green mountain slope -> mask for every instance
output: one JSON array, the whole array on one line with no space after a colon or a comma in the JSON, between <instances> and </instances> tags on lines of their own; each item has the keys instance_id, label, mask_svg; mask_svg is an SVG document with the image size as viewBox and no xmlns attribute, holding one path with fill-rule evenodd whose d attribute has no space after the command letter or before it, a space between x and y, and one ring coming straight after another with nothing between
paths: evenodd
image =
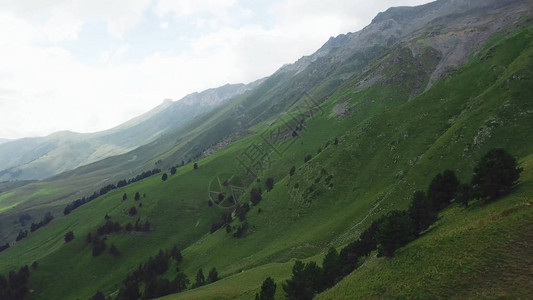
<instances>
[{"instance_id":1,"label":"green mountain slope","mask_svg":"<svg viewBox=\"0 0 533 300\"><path fill-rule=\"evenodd\" d=\"M473 51L477 51L490 36L497 31L517 24L521 16L528 13L530 5L527 1L449 1L443 0L412 8L393 8L375 18L371 24L361 31L332 38L314 54L302 58L294 64L282 67L279 71L262 81L256 82L247 93L228 102L216 110L204 114L175 130L168 129L167 133L152 142L124 154L112 157L60 174L41 183L18 190L15 198L12 194L6 202L11 205L9 216L0 214L0 223L5 229L0 238L11 241L20 228L12 226L21 210L36 218L45 213L42 203L47 202L46 208L54 214L60 213L66 203L82 196L88 196L101 186L129 178L155 167L165 169L206 156L251 133L250 127L265 121L269 122L309 95L318 103L323 102L343 84L350 81L353 85L348 95L356 90L377 98L372 101L387 101L391 99L400 104L404 97L412 98L431 87L437 79L441 78L467 62ZM382 109L381 105L374 105L372 110L361 111L359 107L346 107L343 101L336 109L339 116L355 111L359 116L368 117ZM53 186L62 192L45 198L37 198L32 196L42 185ZM409 70L398 69L404 59L409 59Z\"/></svg>"},{"instance_id":2,"label":"green mountain slope","mask_svg":"<svg viewBox=\"0 0 533 300\"><path fill-rule=\"evenodd\" d=\"M475 287L482 282L492 289L487 295L528 295L528 268L516 267L517 261L532 262L521 244L508 251L504 249L506 241L530 241L531 154L533 149L530 96L533 91L533 30L527 18L515 14L514 6L508 26L479 48L467 54L469 62L432 84L431 79L442 61L441 51L431 46L456 31L458 27L441 28L443 34L424 39L427 32L419 32L381 52L363 68L331 90L327 98L320 97L320 84L308 95L323 102L293 138L292 130L282 135L281 147L288 150L282 154L272 153L261 176L248 187L242 202L248 202L250 187L265 187L266 178L274 178L275 185L247 215L248 230L240 240L221 229L210 235L208 231L224 210L208 204L210 187L219 175L230 173L245 178L245 171L236 163L251 146L265 147L264 133L285 126L280 118L288 119L307 98L299 96L290 103L272 104L270 114L267 101L248 106L242 120L249 120L253 125L245 136L198 162L198 171L188 164L164 181L156 176L113 191L79 208L68 216L56 219L0 254L0 273L37 261L39 265L31 274L32 299L88 299L98 290L115 297L124 278L161 249L168 250L177 243L185 259L179 266L192 281L197 270L215 267L224 279L214 284L168 297L180 299L252 297L267 276L273 276L278 283L277 297L283 297L280 282L289 277L294 259L319 260L330 246L340 247L351 241L376 218L393 209L405 209L414 190L425 189L435 174L451 168L463 182L469 180L474 165L487 150L502 146L521 160L526 171L512 195L488 206L479 203L466 210L454 206L442 213L441 218L426 235L399 251L397 259L372 258L321 298L349 297L353 293L366 297L431 297L438 295L474 297L483 291ZM138 218L127 216L131 206L138 206L139 216L153 225L150 233L122 233L108 235L108 245L115 244L122 253L118 258L106 253L94 259L84 237L104 223L106 214L123 225ZM190 137L205 143L223 135L234 123L224 115L260 91L279 91L273 86L287 84L282 75L276 75L223 109L204 116L210 119ZM44 182L34 190L33 203L46 207L62 202L53 199L76 180L83 184L90 172L88 167L57 177L54 186ZM145 158L151 153L171 161L176 149L160 156L155 143L146 147ZM516 281L498 281L495 277L499 268ZM132 199L135 192L146 194L141 207ZM71 229L77 237L66 245L62 237ZM173 263L163 277L173 278L177 272ZM169 134L156 142L173 144L176 140ZM405 281L406 271L426 270ZM123 158L111 158L99 163L111 165ZM232 222L233 232L243 223L235 218ZM2 196L0 206L17 198ZM52 194L49 205L40 194ZM499 20L499 14L489 15L486 20ZM464 258L470 268L460 269ZM428 284L426 289L418 289L422 281ZM288 172L294 165L296 173L291 177ZM95 163L93 172L103 172ZM128 194L128 200L122 201L123 192ZM499 262L496 266L489 265L492 260Z\"/></svg>"}]
</instances>

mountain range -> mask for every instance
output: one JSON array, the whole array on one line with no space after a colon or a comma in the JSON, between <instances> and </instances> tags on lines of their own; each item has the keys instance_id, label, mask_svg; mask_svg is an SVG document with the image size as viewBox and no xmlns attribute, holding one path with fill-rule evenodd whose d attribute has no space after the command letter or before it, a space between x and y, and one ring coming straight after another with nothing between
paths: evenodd
<instances>
[{"instance_id":1,"label":"mountain range","mask_svg":"<svg viewBox=\"0 0 533 300\"><path fill-rule=\"evenodd\" d=\"M246 85L242 84L226 85L216 89L210 89L200 93L191 94L178 101L166 100L160 105L146 113L114 128L100 132L87 134L78 133L67 131L58 132L42 138L27 138L10 141L6 140L0 141L0 164L3 168L0 172L0 180L4 181L21 180L40 180L108 157L126 153L142 145L150 142L190 121L200 115L215 108L234 96L239 95L252 88L261 81Z\"/></svg>"},{"instance_id":2,"label":"mountain range","mask_svg":"<svg viewBox=\"0 0 533 300\"><path fill-rule=\"evenodd\" d=\"M171 295L163 299L252 299L266 277L272 277L277 284L275 300L284 298L283 284L290 278L295 260L320 262L331 246L339 250L357 240L367 227L390 211L407 209L415 191L425 192L434 175L451 169L461 182L469 182L477 161L492 148L505 148L515 156L524 170L520 182L508 196L488 204L476 199L468 209L454 203L441 213L435 224L391 258L378 257L375 252L355 262L359 267L330 289L315 296L320 299L387 298L526 298L532 290L529 273L533 260L527 248L533 237L531 194L533 168L532 109L530 96L533 92L533 2L524 0L440 0L416 7L394 7L377 15L363 30L331 37L321 48L291 64L284 65L272 75L248 84L228 85L187 96L179 101L167 100L151 111L111 130L90 134L59 132L46 137L0 142L0 180L0 242L12 245L0 254L0 274L37 261L39 266L31 270L31 299L88 299L99 291L115 300L128 281L124 279L152 257L179 245L184 262L172 262L159 279L171 279L183 272L193 283L200 270L216 269L222 280ZM118 247L120 255L106 253L96 257L85 237L110 219L123 225L149 221L148 230L106 234L106 243ZM234 206L224 207L212 194L235 184L243 190ZM49 213L55 219L16 243L15 238ZM63 209L78 199L91 196L109 184L115 186L66 214ZM253 155L261 158L252 164L261 169L255 173L241 163ZM153 168L162 172L141 180L129 180ZM237 204L249 206L242 220ZM65 244L64 236L71 230L76 238ZM139 283L140 291L146 293L151 283Z\"/></svg>"}]
</instances>

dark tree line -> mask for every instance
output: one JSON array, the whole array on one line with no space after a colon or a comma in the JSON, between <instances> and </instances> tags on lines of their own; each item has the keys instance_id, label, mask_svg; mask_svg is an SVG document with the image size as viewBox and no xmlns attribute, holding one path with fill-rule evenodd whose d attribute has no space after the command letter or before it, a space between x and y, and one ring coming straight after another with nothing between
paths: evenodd
<instances>
[{"instance_id":1,"label":"dark tree line","mask_svg":"<svg viewBox=\"0 0 533 300\"><path fill-rule=\"evenodd\" d=\"M53 217L51 213L47 212L41 221L37 223L32 223L30 227L30 232L33 232L46 225L52 221ZM17 242L27 237L29 234L28 230L20 230L18 236L17 234L16 240Z\"/></svg>"},{"instance_id":2,"label":"dark tree line","mask_svg":"<svg viewBox=\"0 0 533 300\"><path fill-rule=\"evenodd\" d=\"M3 277L5 276L0 275L0 299L5 300L21 300L25 298L29 291L29 282L30 272L28 266L23 266L25 267L20 268L18 272L13 270L8 273L8 278Z\"/></svg>"},{"instance_id":3,"label":"dark tree line","mask_svg":"<svg viewBox=\"0 0 533 300\"><path fill-rule=\"evenodd\" d=\"M149 232L151 229L151 224L147 219L143 222L138 218L133 226L130 222L123 228L119 222L115 222L108 220L101 226L97 228L97 235L107 235L121 232L123 229L127 231L145 232Z\"/></svg>"},{"instance_id":4,"label":"dark tree line","mask_svg":"<svg viewBox=\"0 0 533 300\"><path fill-rule=\"evenodd\" d=\"M98 236L106 235L119 232L122 230L122 226L118 223L120 222L114 222L110 220L107 220L103 225L98 227L96 232Z\"/></svg>"},{"instance_id":5,"label":"dark tree line","mask_svg":"<svg viewBox=\"0 0 533 300\"><path fill-rule=\"evenodd\" d=\"M17 234L16 240L17 242L27 237L29 233L28 230L20 230L18 236Z\"/></svg>"},{"instance_id":6,"label":"dark tree line","mask_svg":"<svg viewBox=\"0 0 533 300\"><path fill-rule=\"evenodd\" d=\"M123 228L119 222L113 222L110 218L106 218L105 223L97 228L96 233L93 237L93 233L88 233L86 237L86 241L88 244L92 244L92 253L93 257L99 256L105 252L108 248L106 242L107 238L106 235L122 232L124 230L128 232L134 231L141 232L149 232L151 228L151 225L149 221L141 222L139 217L136 222L133 226L130 222ZM114 256L119 256L120 252L115 245L111 245L109 249L109 253ZM67 241L67 236L65 236L65 241Z\"/></svg>"},{"instance_id":7,"label":"dark tree line","mask_svg":"<svg viewBox=\"0 0 533 300\"><path fill-rule=\"evenodd\" d=\"M47 212L44 217L40 222L36 223L32 223L30 227L30 232L33 232L49 223L53 220L53 217L51 213L49 212Z\"/></svg>"},{"instance_id":8,"label":"dark tree line","mask_svg":"<svg viewBox=\"0 0 533 300\"><path fill-rule=\"evenodd\" d=\"M135 177L128 180L129 181L123 180L119 180L116 185L112 184L107 185L101 188L98 192L96 190L90 197L83 197L79 199L73 201L65 207L64 211L64 215L67 215L77 208L107 193L112 190L123 187L143 179L159 173L162 171L158 168L151 170L143 172ZM125 193L123 196L123 200L127 200L127 196Z\"/></svg>"},{"instance_id":9,"label":"dark tree line","mask_svg":"<svg viewBox=\"0 0 533 300\"><path fill-rule=\"evenodd\" d=\"M125 228L126 231L128 232L132 231L139 232L150 232L151 228L151 224L147 219L145 222L141 222L139 217L133 226L131 223L128 223Z\"/></svg>"},{"instance_id":10,"label":"dark tree line","mask_svg":"<svg viewBox=\"0 0 533 300\"><path fill-rule=\"evenodd\" d=\"M246 219L246 215L250 210L250 205L247 203L243 204L237 204L234 211L236 216L240 221L245 223L238 226L236 232L232 235L236 238L240 238L244 236L244 234L248 228L248 224L244 222ZM214 233L219 229L225 227L227 233L232 232L231 222L232 222L232 210L225 210L222 214L218 221L212 224L210 229L210 233ZM262 198L262 193L261 188L251 188L250 199L254 206L258 205ZM272 178L268 178L266 182L267 189L272 189L274 185L274 181ZM218 198L218 199L214 201L218 204L223 201L225 196L221 193ZM210 200L207 206L212 206L213 204Z\"/></svg>"}]
</instances>

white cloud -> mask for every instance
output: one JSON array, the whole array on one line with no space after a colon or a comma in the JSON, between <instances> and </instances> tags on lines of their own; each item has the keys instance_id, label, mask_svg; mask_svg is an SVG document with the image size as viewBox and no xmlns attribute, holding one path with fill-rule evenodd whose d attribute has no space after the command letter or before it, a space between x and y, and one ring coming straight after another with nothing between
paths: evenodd
<instances>
[{"instance_id":1,"label":"white cloud","mask_svg":"<svg viewBox=\"0 0 533 300\"><path fill-rule=\"evenodd\" d=\"M157 2L156 11L161 17L169 13L173 13L178 17L182 16L193 15L204 12L208 12L212 15L219 16L226 16L228 8L236 4L236 0L205 0L201 1L193 0L161 0Z\"/></svg>"},{"instance_id":2,"label":"white cloud","mask_svg":"<svg viewBox=\"0 0 533 300\"><path fill-rule=\"evenodd\" d=\"M247 82L269 75L282 65L314 52L331 36L360 29L372 19L377 12L398 4L408 5L428 2L421 0L401 1L383 0L360 3L346 0L322 1L287 0L270 3L229 0L194 1L190 0L127 0L119 1L97 0L0 0L0 133L0 137L12 138L47 134L58 130L91 131L102 130L121 123L155 106L165 98L178 99L188 93L232 82ZM95 53L82 53L95 58L80 57L75 48L86 30L95 25L102 24L108 33L92 33L83 45L102 44ZM142 35L155 38L139 44L138 40ZM162 40L156 38L159 31L167 33ZM158 42L177 41L170 50L168 44ZM149 31L151 21L158 32Z\"/></svg>"}]
</instances>

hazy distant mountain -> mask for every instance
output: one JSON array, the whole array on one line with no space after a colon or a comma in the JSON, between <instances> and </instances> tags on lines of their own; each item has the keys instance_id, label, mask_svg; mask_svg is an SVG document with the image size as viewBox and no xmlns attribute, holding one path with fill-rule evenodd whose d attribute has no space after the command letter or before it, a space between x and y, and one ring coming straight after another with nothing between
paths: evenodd
<instances>
[{"instance_id":1,"label":"hazy distant mountain","mask_svg":"<svg viewBox=\"0 0 533 300\"><path fill-rule=\"evenodd\" d=\"M257 85L260 81L248 85L242 84L227 85L188 95L179 101L166 100L159 106L146 113L112 129L96 133L86 134L67 131L58 132L45 137L27 138L9 141L5 140L0 140L0 181L41 179L112 156L127 152L152 141L165 133L180 127L197 116L210 110L220 105L232 97L241 94Z\"/></svg>"},{"instance_id":2,"label":"hazy distant mountain","mask_svg":"<svg viewBox=\"0 0 533 300\"><path fill-rule=\"evenodd\" d=\"M11 141L8 139L0 138L0 144L2 144Z\"/></svg>"}]
</instances>

